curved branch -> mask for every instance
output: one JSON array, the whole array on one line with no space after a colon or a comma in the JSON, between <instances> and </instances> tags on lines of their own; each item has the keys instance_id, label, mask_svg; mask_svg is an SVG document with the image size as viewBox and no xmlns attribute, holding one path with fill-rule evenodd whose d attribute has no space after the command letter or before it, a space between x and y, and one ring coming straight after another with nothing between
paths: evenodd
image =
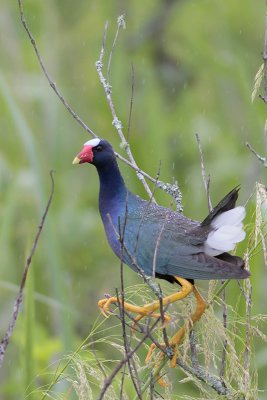
<instances>
[{"instance_id":1,"label":"curved branch","mask_svg":"<svg viewBox=\"0 0 267 400\"><path fill-rule=\"evenodd\" d=\"M25 285L30 265L31 265L32 258L36 250L39 239L51 204L54 192L54 179L53 175L54 171L50 171L51 183L51 192L47 204L36 233L32 246L31 250L25 264L22 278L19 290L13 309L13 315L6 332L0 344L0 368L2 366L6 350L15 327L19 311L22 303L23 297L23 292Z\"/></svg>"}]
</instances>

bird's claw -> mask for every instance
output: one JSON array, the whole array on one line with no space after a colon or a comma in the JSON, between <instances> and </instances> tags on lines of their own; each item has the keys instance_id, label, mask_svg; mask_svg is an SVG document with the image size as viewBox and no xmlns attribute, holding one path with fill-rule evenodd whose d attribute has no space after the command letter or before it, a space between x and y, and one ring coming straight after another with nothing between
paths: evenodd
<instances>
[{"instance_id":1,"label":"bird's claw","mask_svg":"<svg viewBox=\"0 0 267 400\"><path fill-rule=\"evenodd\" d=\"M108 313L110 313L110 305L114 302L112 297L108 298L105 298L98 301L98 306L100 310L100 311L103 315L103 316L107 318L108 317Z\"/></svg>"},{"instance_id":2,"label":"bird's claw","mask_svg":"<svg viewBox=\"0 0 267 400\"><path fill-rule=\"evenodd\" d=\"M153 343L153 345L152 343L148 351L145 361L146 364L149 363L153 354L153 353L157 346Z\"/></svg>"}]
</instances>

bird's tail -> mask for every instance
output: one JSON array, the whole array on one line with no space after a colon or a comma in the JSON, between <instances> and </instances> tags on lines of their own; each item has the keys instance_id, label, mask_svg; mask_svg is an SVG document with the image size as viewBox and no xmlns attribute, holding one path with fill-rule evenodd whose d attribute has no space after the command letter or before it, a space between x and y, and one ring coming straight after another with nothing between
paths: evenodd
<instances>
[{"instance_id":1,"label":"bird's tail","mask_svg":"<svg viewBox=\"0 0 267 400\"><path fill-rule=\"evenodd\" d=\"M243 220L245 216L245 208L241 206L232 209L228 211L223 212L214 218L211 223L211 229L205 242L205 247L204 252L212 256L216 256L225 252L233 250L237 243L242 241L245 237L245 232L243 229Z\"/></svg>"},{"instance_id":2,"label":"bird's tail","mask_svg":"<svg viewBox=\"0 0 267 400\"><path fill-rule=\"evenodd\" d=\"M201 225L204 227L209 227L209 233L205 243L205 251L208 255L215 256L234 249L235 245L240 242L245 238L245 232L243 229L243 220L245 216L245 208L241 206L235 208L235 204L238 196L239 187L236 187L225 196L204 220Z\"/></svg>"}]
</instances>

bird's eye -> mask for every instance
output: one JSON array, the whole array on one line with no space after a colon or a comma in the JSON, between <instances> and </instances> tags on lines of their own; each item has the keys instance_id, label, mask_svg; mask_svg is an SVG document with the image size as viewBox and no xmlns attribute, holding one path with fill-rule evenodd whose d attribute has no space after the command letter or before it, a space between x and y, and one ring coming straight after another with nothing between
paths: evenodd
<instances>
[{"instance_id":1,"label":"bird's eye","mask_svg":"<svg viewBox=\"0 0 267 400\"><path fill-rule=\"evenodd\" d=\"M100 145L99 144L96 148L97 151L100 152L103 150L103 147Z\"/></svg>"}]
</instances>

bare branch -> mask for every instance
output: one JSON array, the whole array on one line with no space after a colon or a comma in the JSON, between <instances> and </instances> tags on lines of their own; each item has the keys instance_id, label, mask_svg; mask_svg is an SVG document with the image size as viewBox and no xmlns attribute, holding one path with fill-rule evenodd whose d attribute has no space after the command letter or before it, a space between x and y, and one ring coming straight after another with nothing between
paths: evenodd
<instances>
[{"instance_id":1,"label":"bare branch","mask_svg":"<svg viewBox=\"0 0 267 400\"><path fill-rule=\"evenodd\" d=\"M209 175L207 180L206 175L204 161L203 152L200 139L198 134L196 134L196 137L198 145L200 155L201 163L202 177L207 196L209 213L213 209L210 196L210 177ZM227 339L225 339L223 345L220 374L220 378L223 378L224 376L226 364ZM227 327L227 309L225 301L225 296L226 294L225 289L225 285L222 290L222 297L223 319L223 325L226 330ZM191 345L191 349L192 351L192 347ZM222 284L224 283L223 281Z\"/></svg>"},{"instance_id":2,"label":"bare branch","mask_svg":"<svg viewBox=\"0 0 267 400\"><path fill-rule=\"evenodd\" d=\"M190 366L179 359L177 359L177 365L178 365L185 371L191 375L197 378L201 381L205 383L212 388L219 394L225 396L227 399L232 400L234 397L234 395L228 387L226 386L224 381L218 377L211 374L205 369L200 366L190 367Z\"/></svg>"},{"instance_id":3,"label":"bare branch","mask_svg":"<svg viewBox=\"0 0 267 400\"><path fill-rule=\"evenodd\" d=\"M174 198L176 205L177 211L182 213L183 209L182 204L181 205L182 199L182 195L180 190L179 187L176 182L172 185L168 183L165 183L159 180L152 177L141 169L136 165L133 164L125 158L119 154L120 153L115 152L115 156L120 160L129 166L136 171L137 175L137 176L142 175L153 183L159 188Z\"/></svg>"},{"instance_id":4,"label":"bare branch","mask_svg":"<svg viewBox=\"0 0 267 400\"><path fill-rule=\"evenodd\" d=\"M36 250L37 246L45 221L47 215L51 204L54 192L54 179L53 175L54 171L50 171L51 183L51 192L44 213L42 217L35 236L32 246L31 250L25 264L22 278L18 294L14 304L12 318L10 322L6 332L0 344L0 368L2 366L6 350L8 346L9 342L14 330L22 302L23 298L23 293L30 265L31 265L32 258Z\"/></svg>"},{"instance_id":5,"label":"bare branch","mask_svg":"<svg viewBox=\"0 0 267 400\"><path fill-rule=\"evenodd\" d=\"M116 113L115 107L112 99L111 92L111 88L110 84L103 74L103 64L104 48L104 44L102 46L99 59L96 63L96 69L99 76L100 81L104 89L109 107L112 115L113 120L112 124L116 129L120 138L122 147L123 147L130 161L130 164L134 166L137 169L139 169L132 154L129 144L126 139L123 133L123 128L122 123L119 119ZM152 197L152 193L143 175L139 173L137 176L142 183L149 197ZM119 31L122 24L120 20L118 22L118 29L115 36L114 43L116 42ZM103 44L106 36L107 23L104 32L104 37ZM152 201L155 202L155 200Z\"/></svg>"},{"instance_id":6,"label":"bare branch","mask_svg":"<svg viewBox=\"0 0 267 400\"><path fill-rule=\"evenodd\" d=\"M128 127L127 141L124 135L122 123L119 119L116 113L115 107L112 99L111 92L111 86L109 80L109 73L112 56L113 49L117 40L118 35L121 27L125 24L123 17L124 16L120 16L118 20L118 28L116 32L111 53L109 58L108 73L108 79L105 78L103 74L103 67L104 47L107 29L107 23L105 26L104 33L104 37L99 59L96 63L96 69L98 73L100 81L104 89L106 96L108 104L110 108L113 119L112 123L116 129L120 138L122 148L126 151L129 161L125 159L116 153L116 156L121 160L133 168L137 173L137 177L142 183L149 197L152 198L152 202L156 203L151 191L145 179L146 178L155 183L156 181L147 174L142 171L137 165L131 151L130 146L128 142L129 134L129 129ZM176 182L174 185L168 184L158 181L157 186L170 195L174 198L177 207L177 211L182 211L181 201L182 197L180 190Z\"/></svg>"},{"instance_id":7,"label":"bare branch","mask_svg":"<svg viewBox=\"0 0 267 400\"><path fill-rule=\"evenodd\" d=\"M102 43L100 54L99 61L102 65L103 62L103 59L105 51L105 46L107 33L108 25L108 21L106 21L104 29L104 31Z\"/></svg>"},{"instance_id":8,"label":"bare branch","mask_svg":"<svg viewBox=\"0 0 267 400\"><path fill-rule=\"evenodd\" d=\"M267 161L265 157L260 156L248 142L246 142L246 145L248 148L256 157L263 165L265 167L267 167Z\"/></svg>"},{"instance_id":9,"label":"bare branch","mask_svg":"<svg viewBox=\"0 0 267 400\"><path fill-rule=\"evenodd\" d=\"M111 64L113 53L115 49L116 44L119 34L121 28L126 29L125 19L123 14L119 16L117 22L117 30L115 36L110 53L108 62L107 73L107 81L109 84L110 76L110 72Z\"/></svg>"}]
</instances>

